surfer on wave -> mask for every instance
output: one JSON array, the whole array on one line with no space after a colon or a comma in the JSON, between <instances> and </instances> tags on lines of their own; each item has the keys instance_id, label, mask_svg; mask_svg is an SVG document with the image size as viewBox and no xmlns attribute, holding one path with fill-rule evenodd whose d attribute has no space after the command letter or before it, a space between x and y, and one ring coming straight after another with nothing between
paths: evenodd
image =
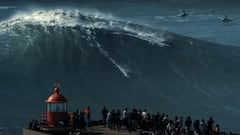
<instances>
[{"instance_id":1,"label":"surfer on wave","mask_svg":"<svg viewBox=\"0 0 240 135\"><path fill-rule=\"evenodd\" d=\"M182 10L182 13L178 16L183 17L189 16L188 15L188 13L184 10Z\"/></svg>"},{"instance_id":2,"label":"surfer on wave","mask_svg":"<svg viewBox=\"0 0 240 135\"><path fill-rule=\"evenodd\" d=\"M229 16L225 16L222 20L222 22L229 22L234 20L231 19L227 17Z\"/></svg>"}]
</instances>

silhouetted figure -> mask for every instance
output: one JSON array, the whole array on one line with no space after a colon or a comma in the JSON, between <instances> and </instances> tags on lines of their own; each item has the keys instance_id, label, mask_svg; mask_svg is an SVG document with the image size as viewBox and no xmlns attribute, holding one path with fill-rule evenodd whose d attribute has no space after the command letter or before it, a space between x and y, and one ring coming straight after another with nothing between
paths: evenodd
<instances>
[{"instance_id":1,"label":"silhouetted figure","mask_svg":"<svg viewBox=\"0 0 240 135\"><path fill-rule=\"evenodd\" d=\"M86 122L84 116L84 112L80 111L79 119L80 125L79 126L80 130L82 130L86 131Z\"/></svg>"},{"instance_id":2,"label":"silhouetted figure","mask_svg":"<svg viewBox=\"0 0 240 135\"><path fill-rule=\"evenodd\" d=\"M132 126L131 127L133 131L136 131L137 127L138 111L135 109L133 109L131 114L130 117L132 121Z\"/></svg>"},{"instance_id":3,"label":"silhouetted figure","mask_svg":"<svg viewBox=\"0 0 240 135\"><path fill-rule=\"evenodd\" d=\"M175 134L179 135L178 134L180 133L180 122L178 116L175 116L174 121L174 130Z\"/></svg>"},{"instance_id":4,"label":"silhouetted figure","mask_svg":"<svg viewBox=\"0 0 240 135\"><path fill-rule=\"evenodd\" d=\"M182 13L180 15L181 17L185 17L188 16L188 12L187 14L185 10L182 10Z\"/></svg>"},{"instance_id":5,"label":"silhouetted figure","mask_svg":"<svg viewBox=\"0 0 240 135\"><path fill-rule=\"evenodd\" d=\"M111 117L112 121L111 126L110 128L115 130L116 128L116 114L114 108L111 112Z\"/></svg>"},{"instance_id":6,"label":"silhouetted figure","mask_svg":"<svg viewBox=\"0 0 240 135\"><path fill-rule=\"evenodd\" d=\"M213 126L214 122L212 118L211 116L207 122L207 128L208 134L214 133L213 132Z\"/></svg>"},{"instance_id":7,"label":"silhouetted figure","mask_svg":"<svg viewBox=\"0 0 240 135\"><path fill-rule=\"evenodd\" d=\"M77 131L75 130L79 127L77 127L79 122L78 112L78 108L76 111L77 112L74 112L72 116L73 118L73 131Z\"/></svg>"},{"instance_id":8,"label":"silhouetted figure","mask_svg":"<svg viewBox=\"0 0 240 135\"><path fill-rule=\"evenodd\" d=\"M117 110L115 117L116 119L117 130L120 131L121 125L121 115L120 110Z\"/></svg>"},{"instance_id":9,"label":"silhouetted figure","mask_svg":"<svg viewBox=\"0 0 240 135\"><path fill-rule=\"evenodd\" d=\"M192 121L190 116L188 116L185 121L185 126L187 131L188 130L189 131L191 127Z\"/></svg>"},{"instance_id":10,"label":"silhouetted figure","mask_svg":"<svg viewBox=\"0 0 240 135\"><path fill-rule=\"evenodd\" d=\"M80 126L80 120L79 116L80 118L80 113L78 109L77 109L74 115L75 119L74 117L74 129L78 129Z\"/></svg>"},{"instance_id":11,"label":"silhouetted figure","mask_svg":"<svg viewBox=\"0 0 240 135\"><path fill-rule=\"evenodd\" d=\"M207 126L203 118L200 123L200 128L201 134L206 134Z\"/></svg>"},{"instance_id":12,"label":"silhouetted figure","mask_svg":"<svg viewBox=\"0 0 240 135\"><path fill-rule=\"evenodd\" d=\"M32 127L33 130L38 130L39 128L39 124L37 120L34 120Z\"/></svg>"},{"instance_id":13,"label":"silhouetted figure","mask_svg":"<svg viewBox=\"0 0 240 135\"><path fill-rule=\"evenodd\" d=\"M229 16L225 16L222 20L222 22L228 22L233 20L227 17Z\"/></svg>"},{"instance_id":14,"label":"silhouetted figure","mask_svg":"<svg viewBox=\"0 0 240 135\"><path fill-rule=\"evenodd\" d=\"M160 117L160 113L158 112L157 111L156 115L153 115L152 120L152 130L157 131L159 131L160 125L159 121Z\"/></svg>"},{"instance_id":15,"label":"silhouetted figure","mask_svg":"<svg viewBox=\"0 0 240 135\"><path fill-rule=\"evenodd\" d=\"M106 124L107 114L108 112L105 106L104 106L101 112L102 113L102 117L103 121L102 119L103 122L104 128Z\"/></svg>"},{"instance_id":16,"label":"silhouetted figure","mask_svg":"<svg viewBox=\"0 0 240 135\"><path fill-rule=\"evenodd\" d=\"M200 133L200 121L197 119L196 119L193 125L194 127L195 132L198 134Z\"/></svg>"},{"instance_id":17,"label":"silhouetted figure","mask_svg":"<svg viewBox=\"0 0 240 135\"><path fill-rule=\"evenodd\" d=\"M34 121L34 119L31 119L33 120L29 122L29 124L28 128L31 129L32 129Z\"/></svg>"},{"instance_id":18,"label":"silhouetted figure","mask_svg":"<svg viewBox=\"0 0 240 135\"><path fill-rule=\"evenodd\" d=\"M179 133L182 133L183 129L183 120L184 120L183 116L180 116L179 119Z\"/></svg>"}]
</instances>

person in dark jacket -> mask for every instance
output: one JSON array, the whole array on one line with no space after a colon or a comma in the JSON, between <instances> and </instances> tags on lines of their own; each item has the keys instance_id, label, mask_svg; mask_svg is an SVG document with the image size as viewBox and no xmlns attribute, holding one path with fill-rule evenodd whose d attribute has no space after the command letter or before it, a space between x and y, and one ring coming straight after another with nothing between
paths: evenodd
<instances>
[{"instance_id":1,"label":"person in dark jacket","mask_svg":"<svg viewBox=\"0 0 240 135\"><path fill-rule=\"evenodd\" d=\"M102 114L102 119L104 127L105 127L106 123L107 115L108 112L105 106L104 106L101 112Z\"/></svg>"},{"instance_id":2,"label":"person in dark jacket","mask_svg":"<svg viewBox=\"0 0 240 135\"><path fill-rule=\"evenodd\" d=\"M208 134L211 134L213 131L213 126L214 122L212 118L211 116L207 122L207 130Z\"/></svg>"}]
</instances>

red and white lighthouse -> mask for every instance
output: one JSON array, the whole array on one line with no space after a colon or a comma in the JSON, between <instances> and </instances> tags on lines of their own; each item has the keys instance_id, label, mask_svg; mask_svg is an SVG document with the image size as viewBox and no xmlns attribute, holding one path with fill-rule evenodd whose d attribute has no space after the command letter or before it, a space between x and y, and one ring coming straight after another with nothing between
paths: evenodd
<instances>
[{"instance_id":1,"label":"red and white lighthouse","mask_svg":"<svg viewBox=\"0 0 240 135\"><path fill-rule=\"evenodd\" d=\"M41 130L46 131L62 131L66 130L71 129L72 125L71 113L68 112L68 102L66 98L62 95L59 92L60 89L57 85L54 89L54 94L53 94L45 101L46 103L46 112L41 115L41 122L40 126Z\"/></svg>"},{"instance_id":2,"label":"red and white lighthouse","mask_svg":"<svg viewBox=\"0 0 240 135\"><path fill-rule=\"evenodd\" d=\"M54 94L53 94L45 101L46 103L46 113L47 123L48 127L54 127L67 126L68 120L67 100L66 99L63 95L59 94L59 88L58 86L54 88Z\"/></svg>"}]
</instances>

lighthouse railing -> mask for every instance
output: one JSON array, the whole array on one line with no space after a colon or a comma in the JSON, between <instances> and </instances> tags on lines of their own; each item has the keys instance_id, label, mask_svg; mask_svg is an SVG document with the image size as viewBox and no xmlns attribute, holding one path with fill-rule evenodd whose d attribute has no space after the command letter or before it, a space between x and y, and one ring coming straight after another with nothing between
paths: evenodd
<instances>
[{"instance_id":1,"label":"lighthouse railing","mask_svg":"<svg viewBox=\"0 0 240 135\"><path fill-rule=\"evenodd\" d=\"M43 113L41 113L40 118L40 127L47 127L47 117L45 112Z\"/></svg>"},{"instance_id":2,"label":"lighthouse railing","mask_svg":"<svg viewBox=\"0 0 240 135\"><path fill-rule=\"evenodd\" d=\"M68 120L68 126L73 127L74 125L75 114L73 112L69 112L68 115L69 122Z\"/></svg>"}]
</instances>

